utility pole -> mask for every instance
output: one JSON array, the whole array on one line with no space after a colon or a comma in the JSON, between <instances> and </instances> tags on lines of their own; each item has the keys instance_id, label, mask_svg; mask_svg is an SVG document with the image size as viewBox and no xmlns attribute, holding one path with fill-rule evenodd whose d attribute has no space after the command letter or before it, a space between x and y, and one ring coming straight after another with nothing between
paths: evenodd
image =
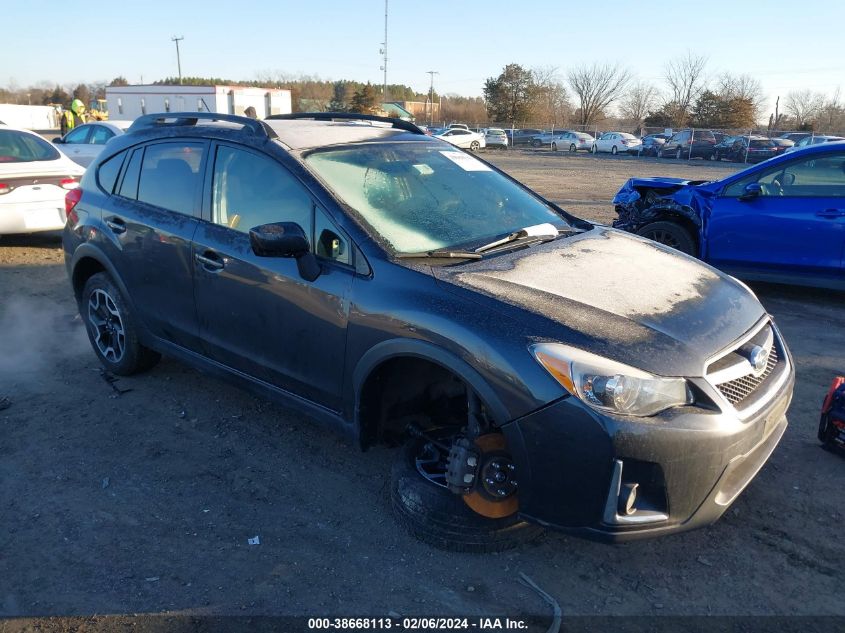
<instances>
[{"instance_id":1,"label":"utility pole","mask_svg":"<svg viewBox=\"0 0 845 633\"><path fill-rule=\"evenodd\" d=\"M437 71L427 71L427 74L430 74L431 79L429 101L431 109L429 115L429 126L432 126L433 118L433 87L434 75L440 73Z\"/></svg>"},{"instance_id":2,"label":"utility pole","mask_svg":"<svg viewBox=\"0 0 845 633\"><path fill-rule=\"evenodd\" d=\"M180 86L182 83L181 62L180 57L179 42L185 38L183 36L177 37L175 36L170 39L176 44L177 60L179 82Z\"/></svg>"},{"instance_id":3,"label":"utility pole","mask_svg":"<svg viewBox=\"0 0 845 633\"><path fill-rule=\"evenodd\" d=\"M383 56L383 64L380 68L384 72L383 85L383 101L387 102L387 76L388 58L387 54L388 32L388 0L385 0L384 34L384 41L380 50L380 52Z\"/></svg>"}]
</instances>

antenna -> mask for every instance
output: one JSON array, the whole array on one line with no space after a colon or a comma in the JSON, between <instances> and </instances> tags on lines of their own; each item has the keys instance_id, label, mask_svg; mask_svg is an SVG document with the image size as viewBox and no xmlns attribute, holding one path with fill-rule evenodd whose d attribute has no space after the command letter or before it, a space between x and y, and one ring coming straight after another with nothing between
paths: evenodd
<instances>
[{"instance_id":1,"label":"antenna","mask_svg":"<svg viewBox=\"0 0 845 633\"><path fill-rule=\"evenodd\" d=\"M388 4L389 0L385 0L384 34L384 42L382 43L382 47L379 52L383 55L383 65L379 68L384 71L383 88L383 101L387 102L387 76L388 58L387 53L388 31Z\"/></svg>"}]
</instances>

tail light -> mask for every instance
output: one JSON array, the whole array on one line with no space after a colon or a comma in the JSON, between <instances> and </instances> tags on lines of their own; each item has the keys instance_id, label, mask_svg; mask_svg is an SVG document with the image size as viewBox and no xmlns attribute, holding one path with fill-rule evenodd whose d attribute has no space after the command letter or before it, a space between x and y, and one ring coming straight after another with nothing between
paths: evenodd
<instances>
[{"instance_id":1,"label":"tail light","mask_svg":"<svg viewBox=\"0 0 845 633\"><path fill-rule=\"evenodd\" d=\"M82 189L77 186L77 187L71 189L65 196L65 205L66 215L68 222L74 224L78 221L78 217L75 212L75 208L82 196Z\"/></svg>"},{"instance_id":2,"label":"tail light","mask_svg":"<svg viewBox=\"0 0 845 633\"><path fill-rule=\"evenodd\" d=\"M66 178L61 180L59 184L61 188L68 190L73 190L79 187L79 181L74 178Z\"/></svg>"},{"instance_id":3,"label":"tail light","mask_svg":"<svg viewBox=\"0 0 845 633\"><path fill-rule=\"evenodd\" d=\"M12 186L5 183L0 183L0 195L2 195L7 194L11 192L13 188Z\"/></svg>"}]
</instances>

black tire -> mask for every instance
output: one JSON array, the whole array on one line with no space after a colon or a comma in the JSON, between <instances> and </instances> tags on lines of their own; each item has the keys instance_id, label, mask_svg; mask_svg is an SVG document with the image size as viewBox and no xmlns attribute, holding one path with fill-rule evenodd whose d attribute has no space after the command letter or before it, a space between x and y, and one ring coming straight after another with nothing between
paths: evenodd
<instances>
[{"instance_id":1,"label":"black tire","mask_svg":"<svg viewBox=\"0 0 845 633\"><path fill-rule=\"evenodd\" d=\"M692 235L682 226L676 223L668 221L658 221L647 225L638 230L637 234L657 242L671 247L683 253L695 256L695 241Z\"/></svg>"},{"instance_id":2,"label":"black tire","mask_svg":"<svg viewBox=\"0 0 845 633\"><path fill-rule=\"evenodd\" d=\"M676 151L676 158L677 160L681 160L682 158L682 150L679 146Z\"/></svg>"},{"instance_id":3,"label":"black tire","mask_svg":"<svg viewBox=\"0 0 845 633\"><path fill-rule=\"evenodd\" d=\"M551 150L555 152L559 151L558 150L557 144L556 142L552 142L551 146Z\"/></svg>"},{"instance_id":4,"label":"black tire","mask_svg":"<svg viewBox=\"0 0 845 633\"><path fill-rule=\"evenodd\" d=\"M572 153L577 153L577 146L573 143L574 144L570 144L569 151Z\"/></svg>"},{"instance_id":5,"label":"black tire","mask_svg":"<svg viewBox=\"0 0 845 633\"><path fill-rule=\"evenodd\" d=\"M80 302L80 313L94 351L103 366L111 373L126 376L148 370L160 360L160 354L141 345L138 338L138 329L134 316L116 284L107 273L102 272L89 277L83 289Z\"/></svg>"},{"instance_id":6,"label":"black tire","mask_svg":"<svg viewBox=\"0 0 845 633\"><path fill-rule=\"evenodd\" d=\"M612 155L616 155L618 152L616 145L612 146L611 153Z\"/></svg>"},{"instance_id":7,"label":"black tire","mask_svg":"<svg viewBox=\"0 0 845 633\"><path fill-rule=\"evenodd\" d=\"M542 143L540 140L536 139L532 139L531 144L532 147L537 148L541 147Z\"/></svg>"},{"instance_id":8,"label":"black tire","mask_svg":"<svg viewBox=\"0 0 845 633\"><path fill-rule=\"evenodd\" d=\"M481 516L469 508L461 497L423 477L416 469L416 458L425 440L415 438L409 441L398 451L391 473L390 492L391 505L398 522L416 538L432 546L449 551L479 553L499 552L539 539L543 532L543 528L520 520L516 514L500 519L492 519Z\"/></svg>"},{"instance_id":9,"label":"black tire","mask_svg":"<svg viewBox=\"0 0 845 633\"><path fill-rule=\"evenodd\" d=\"M480 145L479 141L472 141L470 145L470 151L476 152L480 149Z\"/></svg>"},{"instance_id":10,"label":"black tire","mask_svg":"<svg viewBox=\"0 0 845 633\"><path fill-rule=\"evenodd\" d=\"M593 144L590 151L592 154L598 154L597 145Z\"/></svg>"}]
</instances>

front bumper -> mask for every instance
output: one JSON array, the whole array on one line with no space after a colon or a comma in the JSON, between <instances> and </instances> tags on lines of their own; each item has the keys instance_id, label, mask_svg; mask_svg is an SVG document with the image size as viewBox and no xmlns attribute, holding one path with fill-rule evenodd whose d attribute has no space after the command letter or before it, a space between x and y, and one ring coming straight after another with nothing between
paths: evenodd
<instances>
[{"instance_id":1,"label":"front bumper","mask_svg":"<svg viewBox=\"0 0 845 633\"><path fill-rule=\"evenodd\" d=\"M787 353L788 366L773 395L749 417L741 418L730 406L718 411L689 406L668 411L657 418L636 419L604 414L590 408L573 397L564 398L502 427L520 477L520 514L524 519L555 529L605 541L620 542L685 531L714 523L752 480L776 447L787 427L786 413L794 387L794 365ZM618 491L629 479L639 484L641 508L630 517L618 515Z\"/></svg>"}]
</instances>

